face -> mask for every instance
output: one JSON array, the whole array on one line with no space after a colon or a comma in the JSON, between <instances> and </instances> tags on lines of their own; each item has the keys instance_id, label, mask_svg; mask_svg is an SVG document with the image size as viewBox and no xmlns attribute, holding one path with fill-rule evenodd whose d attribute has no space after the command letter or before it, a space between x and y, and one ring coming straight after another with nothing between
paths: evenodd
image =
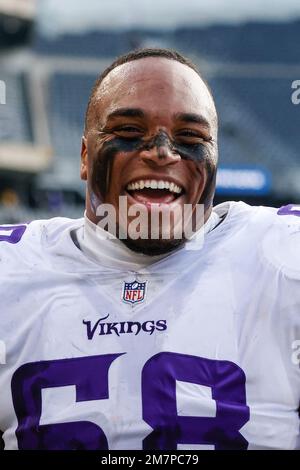
<instances>
[{"instance_id":1,"label":"face","mask_svg":"<svg viewBox=\"0 0 300 470\"><path fill-rule=\"evenodd\" d=\"M87 181L87 217L95 223L100 222L96 212L99 205L105 203L113 205L116 211L118 227L127 232L133 216L121 214L120 197L125 195L129 214L137 203L149 216L146 232L146 239L129 237L124 242L132 249L149 254L157 254L172 250L184 241L184 235L175 238L176 227L181 226L184 205L189 204L194 209L199 202L205 205L205 220L211 212L217 154L217 119L214 103L206 86L196 72L179 62L163 58L146 58L124 64L112 70L100 85L90 112L88 129L82 143L81 178ZM169 219L169 238L162 237L162 218L155 219L158 224L159 239L151 240L151 211L166 211L173 214Z\"/></svg>"}]
</instances>

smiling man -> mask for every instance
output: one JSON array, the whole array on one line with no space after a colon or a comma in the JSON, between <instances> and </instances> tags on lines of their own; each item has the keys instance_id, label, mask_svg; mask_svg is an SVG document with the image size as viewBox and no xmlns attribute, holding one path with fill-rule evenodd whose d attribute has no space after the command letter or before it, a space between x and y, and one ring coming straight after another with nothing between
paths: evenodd
<instances>
[{"instance_id":1,"label":"smiling man","mask_svg":"<svg viewBox=\"0 0 300 470\"><path fill-rule=\"evenodd\" d=\"M213 207L217 159L217 114L211 92L194 65L176 52L162 49L145 49L121 57L103 72L93 88L87 109L81 156L81 178L87 182L86 212L81 220L59 218L0 228L1 304L0 427L5 449L161 449L299 449L300 355L300 207L293 205L275 209L230 202ZM195 235L186 235L185 207ZM148 217L135 219L139 211ZM203 244L194 243L200 233Z\"/></svg>"},{"instance_id":2,"label":"smiling man","mask_svg":"<svg viewBox=\"0 0 300 470\"><path fill-rule=\"evenodd\" d=\"M121 58L105 71L95 85L87 111L85 135L82 144L82 158L81 177L88 181L87 214L88 219L96 224L100 221L96 211L103 203L110 204L117 209L117 221L123 221L122 233L128 234L128 223L127 210L120 214L120 196L127 196L129 213L131 205L145 206L149 212L159 208L170 213L171 236L167 238L160 236L158 241L151 236L151 226L150 217L145 238L124 237L124 243L133 250L153 255L168 252L184 242L184 233L179 233L179 237L174 238L174 226L181 222L184 206L189 204L193 214L197 204L204 204L206 222L211 213L214 189L217 158L217 116L212 96L207 86L189 61L175 53L168 52L142 51ZM197 228L196 219L192 225Z\"/></svg>"}]
</instances>

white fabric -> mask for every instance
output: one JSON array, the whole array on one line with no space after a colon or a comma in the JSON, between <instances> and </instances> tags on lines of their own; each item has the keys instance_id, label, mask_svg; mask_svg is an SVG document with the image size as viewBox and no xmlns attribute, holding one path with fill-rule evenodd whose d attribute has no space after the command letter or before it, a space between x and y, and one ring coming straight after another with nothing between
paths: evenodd
<instances>
[{"instance_id":1,"label":"white fabric","mask_svg":"<svg viewBox=\"0 0 300 470\"><path fill-rule=\"evenodd\" d=\"M74 220L62 218L33 222L23 227L0 227L0 288L1 304L0 327L0 425L6 449L39 449L108 448L114 450L152 448L185 450L206 448L299 449L300 357L300 218L290 215L278 215L276 209L253 207L240 203L227 203L216 207L215 211L220 217L227 213L225 220L206 235L202 249L197 251L179 250L135 272L116 265L108 267L89 257L75 245L71 234L84 226L84 219ZM130 304L125 294L134 282L139 285L139 296L144 282L146 288L136 304Z\"/></svg>"},{"instance_id":2,"label":"white fabric","mask_svg":"<svg viewBox=\"0 0 300 470\"><path fill-rule=\"evenodd\" d=\"M126 247L125 244L116 238L107 239L107 233L101 228L88 219L85 213L84 220L84 225L76 230L76 236L77 242L81 250L90 258L106 267L118 268L123 270L135 271L148 266L170 255L169 253L155 256L150 256L135 252ZM207 234L217 226L221 219L216 212L213 211L204 226L204 234ZM193 243L192 240L186 243ZM193 236L197 237L197 233Z\"/></svg>"}]
</instances>

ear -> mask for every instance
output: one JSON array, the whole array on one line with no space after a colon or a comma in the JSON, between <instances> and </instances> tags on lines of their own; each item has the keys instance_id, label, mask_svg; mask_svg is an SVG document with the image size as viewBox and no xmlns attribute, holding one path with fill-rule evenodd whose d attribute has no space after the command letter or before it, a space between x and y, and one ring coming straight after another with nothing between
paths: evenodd
<instances>
[{"instance_id":1,"label":"ear","mask_svg":"<svg viewBox=\"0 0 300 470\"><path fill-rule=\"evenodd\" d=\"M87 140L85 136L82 137L81 146L81 158L80 175L81 179L85 181L87 180Z\"/></svg>"}]
</instances>

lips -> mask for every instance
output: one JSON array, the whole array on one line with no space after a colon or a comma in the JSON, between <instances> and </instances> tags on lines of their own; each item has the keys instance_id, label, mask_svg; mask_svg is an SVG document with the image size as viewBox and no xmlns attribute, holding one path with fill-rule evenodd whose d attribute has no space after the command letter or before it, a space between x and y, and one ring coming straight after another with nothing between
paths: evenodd
<instances>
[{"instance_id":1,"label":"lips","mask_svg":"<svg viewBox=\"0 0 300 470\"><path fill-rule=\"evenodd\" d=\"M129 183L126 187L126 190L129 194L136 202L148 205L149 204L169 204L175 201L179 196L183 194L184 190L181 185L174 181L162 179L140 179Z\"/></svg>"}]
</instances>

